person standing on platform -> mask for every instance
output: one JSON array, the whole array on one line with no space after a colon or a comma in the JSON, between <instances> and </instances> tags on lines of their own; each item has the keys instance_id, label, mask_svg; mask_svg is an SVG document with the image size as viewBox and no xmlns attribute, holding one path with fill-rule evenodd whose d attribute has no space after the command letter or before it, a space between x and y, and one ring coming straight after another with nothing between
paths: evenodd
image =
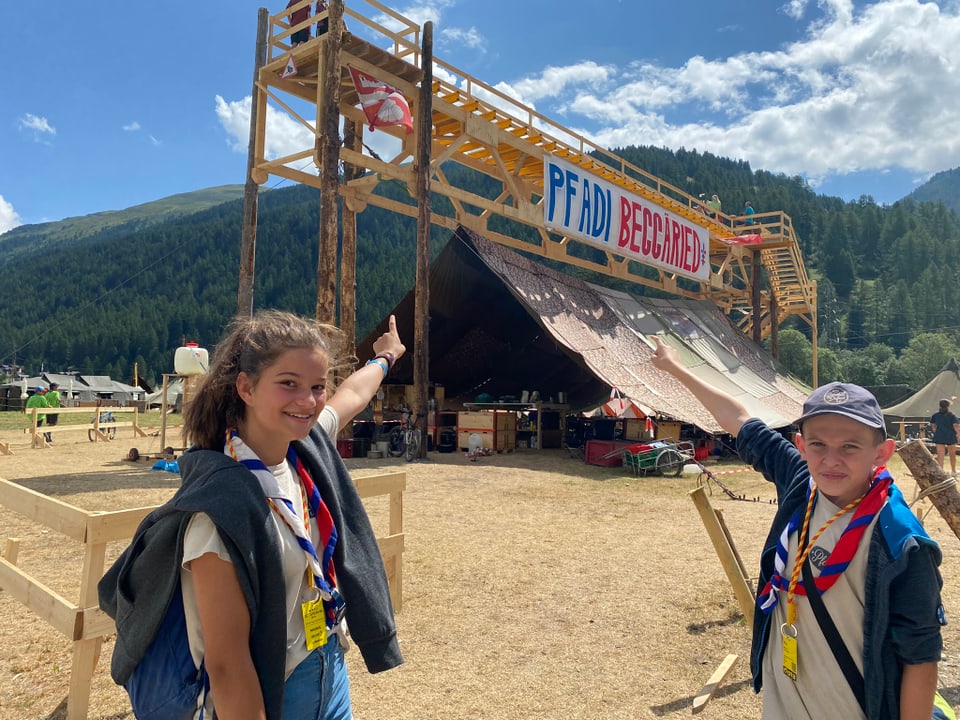
<instances>
[{"instance_id":1,"label":"person standing on platform","mask_svg":"<svg viewBox=\"0 0 960 720\"><path fill-rule=\"evenodd\" d=\"M714 218L718 218L721 211L721 202L717 194L713 194L711 198L707 203L707 205L711 212L711 216Z\"/></svg>"},{"instance_id":2,"label":"person standing on platform","mask_svg":"<svg viewBox=\"0 0 960 720\"><path fill-rule=\"evenodd\" d=\"M329 24L328 18L326 16L316 22L316 36L319 37L327 32ZM314 12L314 17L318 17L328 11L328 3L324 0L317 0Z\"/></svg>"},{"instance_id":3,"label":"person standing on platform","mask_svg":"<svg viewBox=\"0 0 960 720\"><path fill-rule=\"evenodd\" d=\"M753 215L756 213L750 201L746 201L744 208L744 214L746 217L746 224L752 226L755 221Z\"/></svg>"},{"instance_id":4,"label":"person standing on platform","mask_svg":"<svg viewBox=\"0 0 960 720\"><path fill-rule=\"evenodd\" d=\"M288 15L288 19L292 28L308 20L310 16L310 5L308 0L305 5ZM303 28L292 33L290 37L291 45L295 47L309 41L310 37L310 26L308 25ZM289 0L286 7L289 8L297 4L301 0Z\"/></svg>"}]
</instances>

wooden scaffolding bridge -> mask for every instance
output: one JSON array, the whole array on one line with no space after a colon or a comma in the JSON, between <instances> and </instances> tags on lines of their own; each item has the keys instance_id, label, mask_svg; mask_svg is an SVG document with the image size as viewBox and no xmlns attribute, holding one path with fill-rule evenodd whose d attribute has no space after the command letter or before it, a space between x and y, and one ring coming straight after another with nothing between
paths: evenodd
<instances>
[{"instance_id":1,"label":"wooden scaffolding bridge","mask_svg":"<svg viewBox=\"0 0 960 720\"><path fill-rule=\"evenodd\" d=\"M782 212L759 213L750 217L706 214L699 199L627 162L453 66L432 56L432 28L422 27L375 0L332 1L328 15L330 31L293 48L289 38L297 29L314 28L321 14L291 27L286 10L270 17L265 56L256 77L251 179L261 185L271 174L323 189L324 177L336 171L324 166L324 142L329 139L345 171L333 180L348 213L359 213L369 204L418 218L416 167L418 158L429 158L429 191L450 199L453 215L430 213L429 222L452 230L461 225L506 246L685 297L708 299L738 320L741 329L758 341L772 334L775 348L777 326L794 314L809 324L816 344L816 283L808 277L790 217ZM589 182L620 190L705 238L703 254L707 269L696 276L640 262L610 244L599 248L574 233L564 233L544 220L551 178L545 178L545 163L573 169ZM348 66L392 85L407 98L418 133L399 126L376 129L397 139L395 155L383 160L363 144L364 114ZM303 147L268 159L267 106L291 117L302 129ZM450 180L449 163L458 163L496 179L501 192L495 197L482 197ZM374 192L387 179L405 183L412 202L399 202ZM323 243L324 207L336 209L335 203L321 201L321 247ZM533 228L510 235L503 228ZM291 59L297 75L288 76ZM338 129L343 118L342 148ZM419 123L427 113L428 129Z\"/></svg>"}]
</instances>

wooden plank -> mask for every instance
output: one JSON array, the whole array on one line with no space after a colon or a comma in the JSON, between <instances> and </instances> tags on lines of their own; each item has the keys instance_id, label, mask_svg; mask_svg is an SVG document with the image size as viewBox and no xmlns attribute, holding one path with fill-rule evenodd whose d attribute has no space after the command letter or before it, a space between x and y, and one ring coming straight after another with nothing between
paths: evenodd
<instances>
[{"instance_id":1,"label":"wooden plank","mask_svg":"<svg viewBox=\"0 0 960 720\"><path fill-rule=\"evenodd\" d=\"M394 472L353 478L356 487L361 498L371 497L390 494L396 492L403 492L406 488L406 472Z\"/></svg>"},{"instance_id":2,"label":"wooden plank","mask_svg":"<svg viewBox=\"0 0 960 720\"><path fill-rule=\"evenodd\" d=\"M87 530L85 541L89 543L99 543L119 541L130 541L136 529L145 516L160 506L156 505L118 511L106 512L93 514L87 521Z\"/></svg>"},{"instance_id":3,"label":"wooden plank","mask_svg":"<svg viewBox=\"0 0 960 720\"><path fill-rule=\"evenodd\" d=\"M16 565L20 544L20 538L9 537L6 542L3 555L3 558L7 560L10 564Z\"/></svg>"},{"instance_id":4,"label":"wooden plank","mask_svg":"<svg viewBox=\"0 0 960 720\"><path fill-rule=\"evenodd\" d=\"M695 505L719 558L746 620L749 626L753 621L755 604L755 599L750 587L749 581L742 573L736 554L722 528L706 494L705 489L701 486L688 493Z\"/></svg>"},{"instance_id":5,"label":"wooden plank","mask_svg":"<svg viewBox=\"0 0 960 720\"><path fill-rule=\"evenodd\" d=\"M102 638L74 642L73 659L69 691L67 701L67 720L87 720L92 680L99 657L102 643Z\"/></svg>"},{"instance_id":6,"label":"wooden plank","mask_svg":"<svg viewBox=\"0 0 960 720\"><path fill-rule=\"evenodd\" d=\"M98 607L79 609L74 640L86 640L105 636L116 632L115 621Z\"/></svg>"},{"instance_id":7,"label":"wooden plank","mask_svg":"<svg viewBox=\"0 0 960 720\"><path fill-rule=\"evenodd\" d=\"M0 478L0 504L36 522L46 526L78 541L83 542L85 538L86 522L90 514L75 507L4 479Z\"/></svg>"},{"instance_id":8,"label":"wooden plank","mask_svg":"<svg viewBox=\"0 0 960 720\"><path fill-rule=\"evenodd\" d=\"M400 612L402 608L402 578L404 542L404 536L400 534L377 539L384 565L390 591L391 599L395 612Z\"/></svg>"},{"instance_id":9,"label":"wooden plank","mask_svg":"<svg viewBox=\"0 0 960 720\"><path fill-rule=\"evenodd\" d=\"M5 559L0 557L0 588L24 605L41 619L69 638L74 638L78 617L78 607L74 605Z\"/></svg>"},{"instance_id":10,"label":"wooden plank","mask_svg":"<svg viewBox=\"0 0 960 720\"><path fill-rule=\"evenodd\" d=\"M714 693L732 669L738 659L738 655L734 654L729 654L709 679L707 683L694 699L692 709L692 714L699 714L704 708Z\"/></svg>"}]
</instances>

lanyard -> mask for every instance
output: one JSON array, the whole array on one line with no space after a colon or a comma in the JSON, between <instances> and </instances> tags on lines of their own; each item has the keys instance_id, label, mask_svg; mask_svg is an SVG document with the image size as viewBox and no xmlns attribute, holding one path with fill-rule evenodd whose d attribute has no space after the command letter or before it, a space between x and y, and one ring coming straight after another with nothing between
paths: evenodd
<instances>
[{"instance_id":1,"label":"lanyard","mask_svg":"<svg viewBox=\"0 0 960 720\"><path fill-rule=\"evenodd\" d=\"M809 496L801 530L798 534L798 540L797 553L787 591L787 611L786 624L791 627L795 624L797 613L795 597L796 588L803 565L806 561L812 547L831 524L858 506L864 498L866 494L855 499L839 510L817 531L813 537L807 540L808 531L816 496L818 492L815 485Z\"/></svg>"}]
</instances>

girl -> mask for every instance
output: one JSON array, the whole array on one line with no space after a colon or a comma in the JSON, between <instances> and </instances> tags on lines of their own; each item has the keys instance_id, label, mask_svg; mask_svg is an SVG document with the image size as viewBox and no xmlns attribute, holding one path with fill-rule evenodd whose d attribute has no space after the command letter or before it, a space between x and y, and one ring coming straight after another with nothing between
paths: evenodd
<instances>
[{"instance_id":1,"label":"girl","mask_svg":"<svg viewBox=\"0 0 960 720\"><path fill-rule=\"evenodd\" d=\"M960 429L960 421L950 410L950 400L942 399L939 403L939 411L932 415L929 422L933 433L933 441L936 446L937 458L940 468L944 469L945 455L949 455L952 475L956 475L956 446Z\"/></svg>"},{"instance_id":2,"label":"girl","mask_svg":"<svg viewBox=\"0 0 960 720\"><path fill-rule=\"evenodd\" d=\"M136 641L119 630L124 627L155 628L175 593L181 592L193 664L209 676L209 689L196 716L226 720L345 720L352 717L345 664L346 622L370 672L384 671L402 663L386 577L373 531L352 481L327 433L316 423L325 404L331 355L335 357L332 328L279 311L261 311L252 318L238 318L215 350L208 375L184 412L184 433L195 445L179 459L183 486L167 504L147 518L119 563L129 575L107 581L116 593L118 635L112 670L119 683L139 660ZM354 374L376 372L378 384L396 358L389 351ZM145 575L153 586L128 607L119 595ZM164 550L148 540L165 534L175 540Z\"/></svg>"}]
</instances>

